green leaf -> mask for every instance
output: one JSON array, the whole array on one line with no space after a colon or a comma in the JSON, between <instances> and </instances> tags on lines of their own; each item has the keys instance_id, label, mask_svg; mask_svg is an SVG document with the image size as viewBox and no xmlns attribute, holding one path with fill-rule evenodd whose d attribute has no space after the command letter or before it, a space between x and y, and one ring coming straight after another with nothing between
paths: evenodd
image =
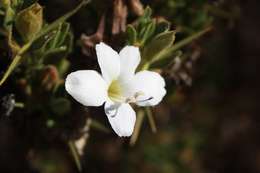
<instances>
[{"instance_id":1,"label":"green leaf","mask_svg":"<svg viewBox=\"0 0 260 173\"><path fill-rule=\"evenodd\" d=\"M140 36L141 38L141 45L144 45L148 39L152 36L155 30L155 25L156 27L155 22L156 21L152 21L152 22L148 24L146 28L144 28L144 32L139 34L142 36Z\"/></svg>"},{"instance_id":2,"label":"green leaf","mask_svg":"<svg viewBox=\"0 0 260 173\"><path fill-rule=\"evenodd\" d=\"M144 13L142 17L140 18L144 19L148 19L151 18L152 13L152 9L148 6L147 6L144 11Z\"/></svg>"},{"instance_id":3,"label":"green leaf","mask_svg":"<svg viewBox=\"0 0 260 173\"><path fill-rule=\"evenodd\" d=\"M156 24L155 34L157 34L155 35L162 33L162 32L166 32L169 31L170 27L170 22L166 21L162 21Z\"/></svg>"},{"instance_id":4,"label":"green leaf","mask_svg":"<svg viewBox=\"0 0 260 173\"><path fill-rule=\"evenodd\" d=\"M203 35L208 32L213 28L211 27L207 27L209 28L206 28L198 32L195 32L195 33L180 41L174 44L174 45L163 52L162 52L161 56L155 57L152 61L151 63L153 63L157 61L161 60L168 57L176 51L190 43L199 38Z\"/></svg>"},{"instance_id":5,"label":"green leaf","mask_svg":"<svg viewBox=\"0 0 260 173\"><path fill-rule=\"evenodd\" d=\"M137 19L137 29L138 31L143 30L141 29L147 27L147 25L152 21L151 17L152 13L152 9L148 6L144 11L144 14L140 17Z\"/></svg>"},{"instance_id":6,"label":"green leaf","mask_svg":"<svg viewBox=\"0 0 260 173\"><path fill-rule=\"evenodd\" d=\"M4 24L3 24L6 30L10 30L12 26L14 20L15 12L10 6L8 7L7 8L5 14L4 20Z\"/></svg>"},{"instance_id":7,"label":"green leaf","mask_svg":"<svg viewBox=\"0 0 260 173\"><path fill-rule=\"evenodd\" d=\"M134 27L132 26L134 25L128 25L126 31L128 39L128 44L133 45L136 43L137 37L137 33Z\"/></svg>"},{"instance_id":8,"label":"green leaf","mask_svg":"<svg viewBox=\"0 0 260 173\"><path fill-rule=\"evenodd\" d=\"M70 33L71 35L70 24L65 22L64 24L63 22L62 28L61 26L59 38L57 42L57 44L58 46L62 46L66 40L67 37Z\"/></svg>"},{"instance_id":9,"label":"green leaf","mask_svg":"<svg viewBox=\"0 0 260 173\"><path fill-rule=\"evenodd\" d=\"M164 61L168 59L167 58L171 57L177 51L183 47L204 35L205 33L209 32L212 28L213 27L209 27L197 32L196 32L190 36L176 43L172 46L166 49L152 59L148 62L147 62L143 65L143 69L147 69L151 66L150 65L159 63L159 64Z\"/></svg>"},{"instance_id":10,"label":"green leaf","mask_svg":"<svg viewBox=\"0 0 260 173\"><path fill-rule=\"evenodd\" d=\"M57 27L60 24L64 22L70 17L73 15L81 8L85 5L89 3L91 1L87 0L82 0L82 2L74 9L58 19L52 23L41 30L39 34L35 37L33 41L37 40L38 39L46 34Z\"/></svg>"},{"instance_id":11,"label":"green leaf","mask_svg":"<svg viewBox=\"0 0 260 173\"><path fill-rule=\"evenodd\" d=\"M12 7L12 8L17 9L21 7L22 7L23 4L27 2L28 1L31 1L29 0L11 0L12 4L11 3ZM25 2L25 1L26 1L26 2Z\"/></svg>"},{"instance_id":12,"label":"green leaf","mask_svg":"<svg viewBox=\"0 0 260 173\"><path fill-rule=\"evenodd\" d=\"M158 35L147 44L144 48L143 53L142 51L142 56L145 61L152 61L162 54L162 52L166 50L168 48L172 46L175 39L175 31L167 31L169 32L165 32Z\"/></svg>"},{"instance_id":13,"label":"green leaf","mask_svg":"<svg viewBox=\"0 0 260 173\"><path fill-rule=\"evenodd\" d=\"M73 35L70 30L70 26L69 24L65 22L66 23L61 23L58 27L50 32L51 33L46 34L45 38L40 39L38 43L36 43L40 49L36 49L34 52L35 55L34 56L38 58L36 59L45 59L48 61L57 61L57 59L58 58L52 59L53 56L59 57L58 59L60 59L67 55L70 51L71 52L73 44ZM56 55L59 54L59 56ZM53 62L48 62L51 63Z\"/></svg>"},{"instance_id":14,"label":"green leaf","mask_svg":"<svg viewBox=\"0 0 260 173\"><path fill-rule=\"evenodd\" d=\"M66 59L62 59L57 65L57 69L61 77L64 76L68 69L70 65L70 62Z\"/></svg>"}]
</instances>

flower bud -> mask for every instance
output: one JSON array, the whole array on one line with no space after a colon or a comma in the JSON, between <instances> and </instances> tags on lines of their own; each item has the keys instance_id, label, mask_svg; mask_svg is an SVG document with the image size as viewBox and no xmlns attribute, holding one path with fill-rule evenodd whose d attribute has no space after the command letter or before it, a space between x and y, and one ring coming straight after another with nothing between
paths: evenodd
<instances>
[{"instance_id":1,"label":"flower bud","mask_svg":"<svg viewBox=\"0 0 260 173\"><path fill-rule=\"evenodd\" d=\"M37 33L41 30L43 22L43 16L42 7L40 4L36 3L34 4L18 13L18 14L15 21L16 30L17 29L19 33L22 37L25 42L27 42L35 37Z\"/></svg>"},{"instance_id":2,"label":"flower bud","mask_svg":"<svg viewBox=\"0 0 260 173\"><path fill-rule=\"evenodd\" d=\"M52 87L55 87L60 81L59 74L56 67L53 65L49 65L43 70L42 75L42 79L41 83L43 87L47 90L50 90L54 88Z\"/></svg>"}]
</instances>

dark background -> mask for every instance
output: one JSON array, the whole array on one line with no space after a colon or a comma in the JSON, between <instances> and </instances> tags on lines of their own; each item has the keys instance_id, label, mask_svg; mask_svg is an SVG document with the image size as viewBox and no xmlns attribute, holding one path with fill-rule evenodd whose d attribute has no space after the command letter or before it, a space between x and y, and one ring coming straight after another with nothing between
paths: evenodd
<instances>
[{"instance_id":1,"label":"dark background","mask_svg":"<svg viewBox=\"0 0 260 173\"><path fill-rule=\"evenodd\" d=\"M119 139L113 134L106 134L93 130L82 160L83 172L98 172L115 173L119 172L184 173L188 172L197 173L255 173L260 172L260 142L259 93L260 39L259 35L260 27L260 1L256 0L233 1L225 6L236 4L240 9L240 15L230 27L228 22L222 18L216 18L213 31L204 36L198 43L201 47L202 53L199 59L194 65L193 80L193 86L177 86L175 95L166 97L163 103L154 109L159 132L152 134L146 121L136 145L131 148L128 144L128 139ZM20 117L10 117L0 119L0 173L19 172L68 173L77 171L75 164L66 145L53 139L39 143L40 136L32 132L38 128ZM98 21L94 20L93 16L99 17L99 12L90 12L85 15L80 12L70 19L76 39L83 33L90 33L94 31ZM47 20L51 21L68 11L76 2L65 2L57 0L53 1L39 1L45 7ZM71 62L87 69L89 61L93 63L95 60L85 60L83 55L74 57L81 52L78 46L70 57ZM100 11L112 9L110 0L100 6ZM102 108L98 109L91 109L90 112L102 118ZM36 148L37 152L31 156L30 151L32 146ZM17 128L17 121L23 121L22 126ZM146 1L147 4L153 5L157 1ZM106 121L102 120L106 126L110 127ZM155 12L160 13L159 6L157 12L155 6Z\"/></svg>"}]
</instances>

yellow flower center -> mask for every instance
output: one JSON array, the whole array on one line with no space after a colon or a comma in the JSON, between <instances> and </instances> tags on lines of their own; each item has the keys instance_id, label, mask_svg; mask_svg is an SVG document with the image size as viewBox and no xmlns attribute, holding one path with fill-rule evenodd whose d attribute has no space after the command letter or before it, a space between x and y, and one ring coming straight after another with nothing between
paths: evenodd
<instances>
[{"instance_id":1,"label":"yellow flower center","mask_svg":"<svg viewBox=\"0 0 260 173\"><path fill-rule=\"evenodd\" d=\"M122 102L124 98L123 99L122 93L122 89L118 81L117 80L113 80L110 85L108 89L108 95L111 100L115 102Z\"/></svg>"}]
</instances>

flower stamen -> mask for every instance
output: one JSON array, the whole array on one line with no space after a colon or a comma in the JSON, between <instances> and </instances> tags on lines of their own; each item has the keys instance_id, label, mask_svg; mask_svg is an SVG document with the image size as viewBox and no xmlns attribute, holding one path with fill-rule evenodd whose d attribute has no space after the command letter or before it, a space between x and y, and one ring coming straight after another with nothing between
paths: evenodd
<instances>
[{"instance_id":1,"label":"flower stamen","mask_svg":"<svg viewBox=\"0 0 260 173\"><path fill-rule=\"evenodd\" d=\"M141 100L137 100L137 102L143 102L148 101L153 99L155 97L150 96L152 97L150 97L146 99Z\"/></svg>"},{"instance_id":2,"label":"flower stamen","mask_svg":"<svg viewBox=\"0 0 260 173\"><path fill-rule=\"evenodd\" d=\"M143 102L148 101L153 99L155 97L152 97L152 96L146 99L141 100L137 100L138 97L140 96L144 96L145 94L141 91L137 92L136 92L133 97L130 97L125 100L125 103L130 103Z\"/></svg>"}]
</instances>

